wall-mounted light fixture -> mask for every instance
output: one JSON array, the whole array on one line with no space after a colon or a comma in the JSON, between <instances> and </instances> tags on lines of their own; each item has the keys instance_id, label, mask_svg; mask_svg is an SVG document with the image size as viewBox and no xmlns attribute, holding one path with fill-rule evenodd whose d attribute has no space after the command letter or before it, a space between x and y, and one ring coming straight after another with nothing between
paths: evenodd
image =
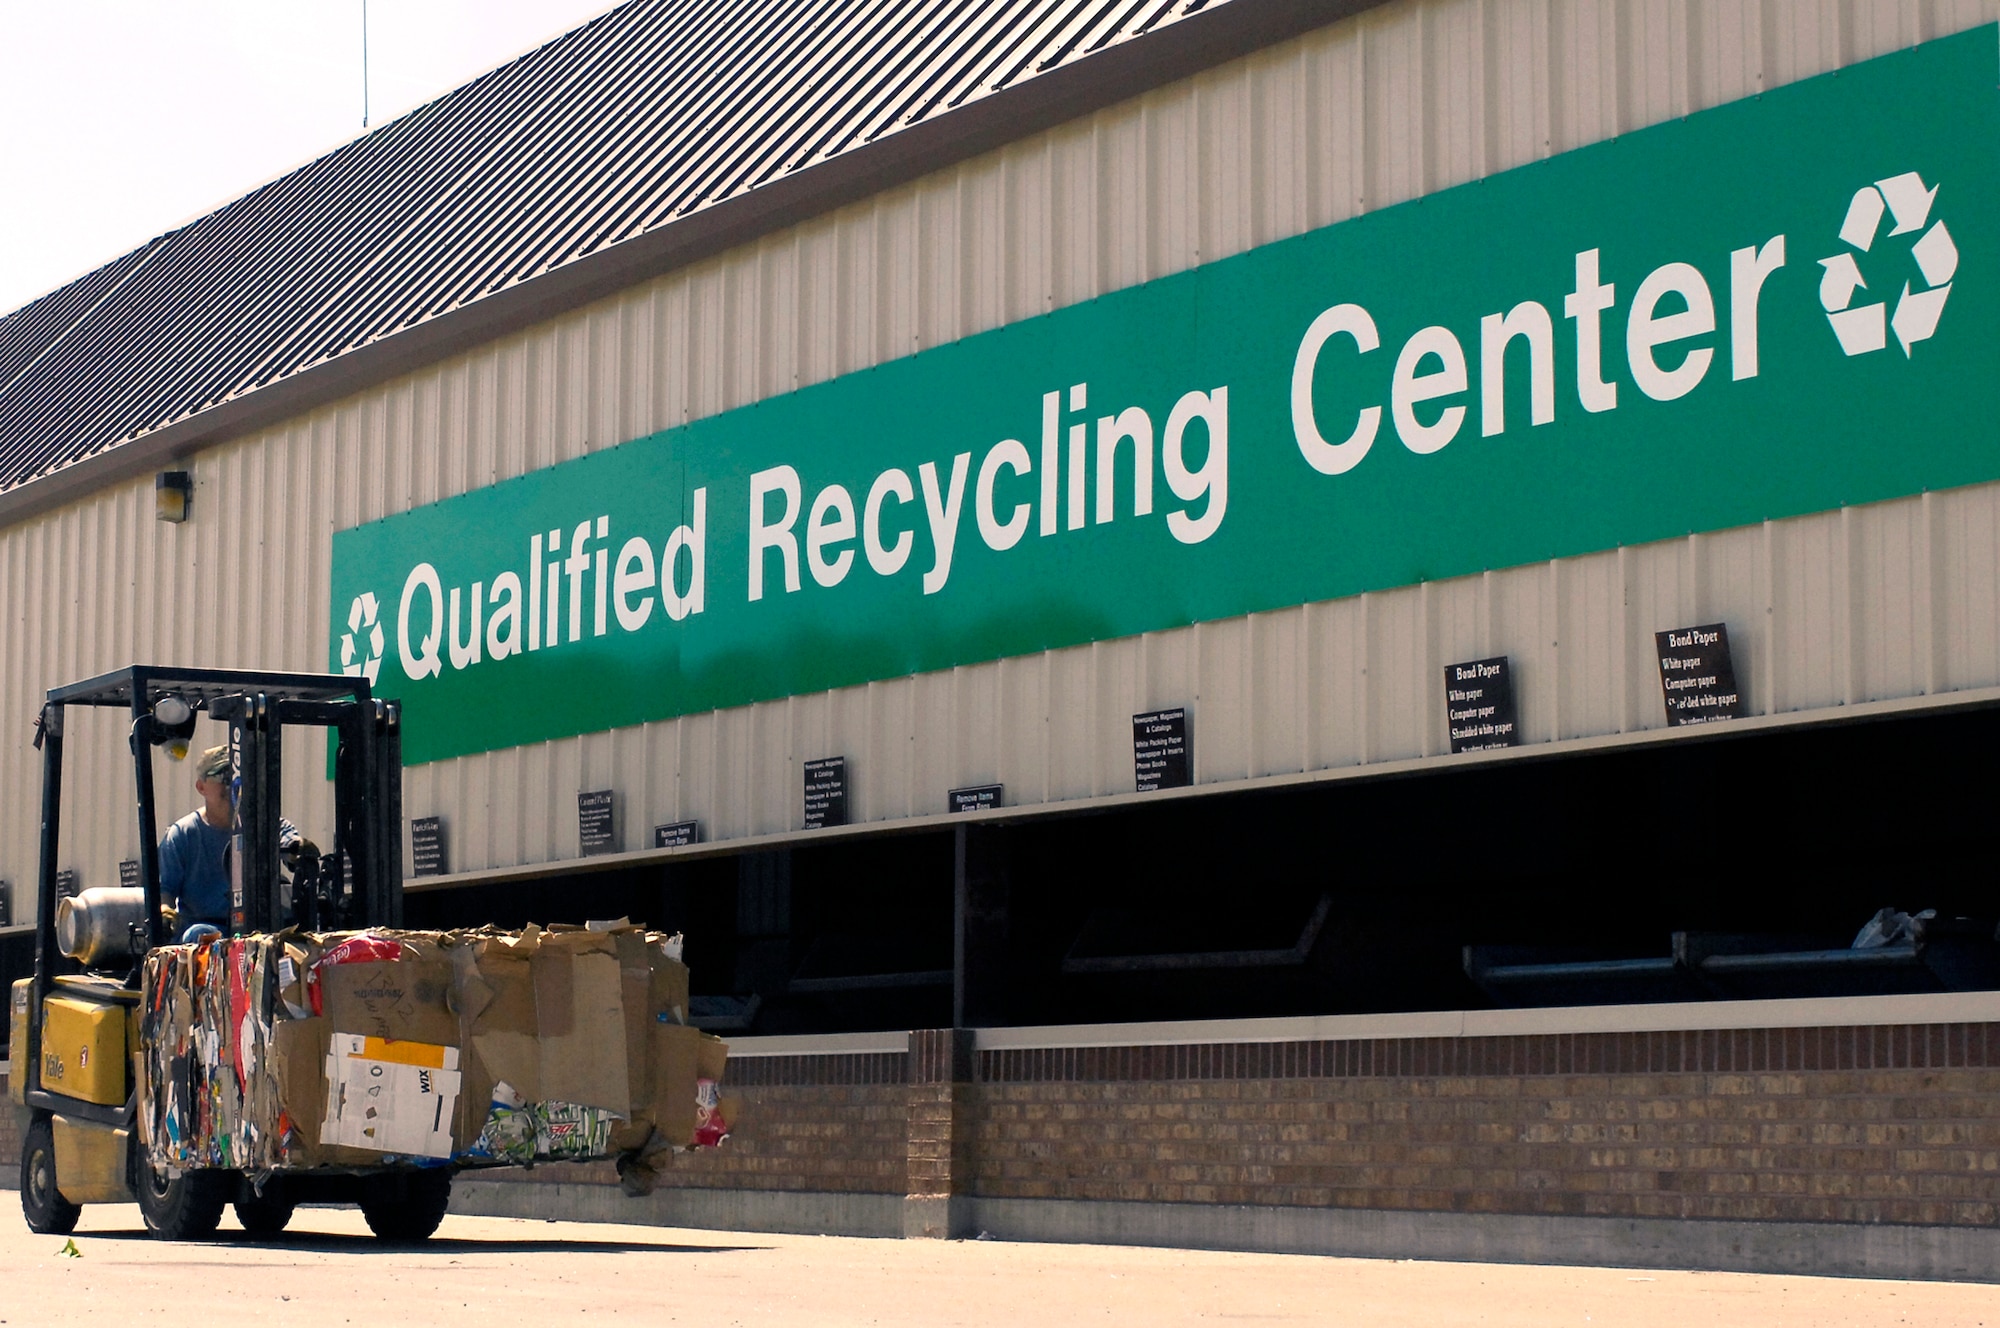
<instances>
[{"instance_id":1,"label":"wall-mounted light fixture","mask_svg":"<svg viewBox=\"0 0 2000 1328\"><path fill-rule=\"evenodd\" d=\"M194 487L191 473L184 471L166 471L156 475L156 516L158 520L174 523L184 523L189 517Z\"/></svg>"}]
</instances>

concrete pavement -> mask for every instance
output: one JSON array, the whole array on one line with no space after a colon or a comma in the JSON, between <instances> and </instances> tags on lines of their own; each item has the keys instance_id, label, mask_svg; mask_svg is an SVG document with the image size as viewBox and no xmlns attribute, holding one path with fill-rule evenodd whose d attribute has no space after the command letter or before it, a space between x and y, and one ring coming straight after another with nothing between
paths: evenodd
<instances>
[{"instance_id":1,"label":"concrete pavement","mask_svg":"<svg viewBox=\"0 0 2000 1328\"><path fill-rule=\"evenodd\" d=\"M0 1214L0 1325L301 1325L685 1323L711 1328L758 1326L1171 1324L1240 1322L1364 1324L1414 1328L1631 1325L1635 1328L1842 1328L1847 1325L1923 1324L1928 1328L2000 1328L2000 1289L1986 1285L1347 1259L1123 1247L780 1236L452 1216L426 1247L380 1248L353 1210L303 1209L280 1242L249 1242L228 1217L217 1241L170 1245L145 1238L135 1206L87 1207L69 1258L63 1237L34 1237L13 1212Z\"/></svg>"}]
</instances>

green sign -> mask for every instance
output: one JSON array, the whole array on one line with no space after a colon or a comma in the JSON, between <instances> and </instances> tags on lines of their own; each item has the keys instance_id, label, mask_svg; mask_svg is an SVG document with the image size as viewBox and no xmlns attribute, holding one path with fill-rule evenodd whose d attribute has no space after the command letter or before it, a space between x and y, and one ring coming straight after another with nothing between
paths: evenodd
<instances>
[{"instance_id":1,"label":"green sign","mask_svg":"<svg viewBox=\"0 0 2000 1328\"><path fill-rule=\"evenodd\" d=\"M406 758L414 763L612 727L2000 478L1989 395L2000 374L2000 40L1989 26L1492 177L350 530L334 536L332 662L406 701Z\"/></svg>"}]
</instances>

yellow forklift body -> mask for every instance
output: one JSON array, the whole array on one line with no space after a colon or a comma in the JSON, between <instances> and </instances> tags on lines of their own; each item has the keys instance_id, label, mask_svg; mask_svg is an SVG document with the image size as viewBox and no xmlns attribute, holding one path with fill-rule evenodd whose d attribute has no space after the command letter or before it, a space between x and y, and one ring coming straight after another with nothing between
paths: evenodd
<instances>
[{"instance_id":1,"label":"yellow forklift body","mask_svg":"<svg viewBox=\"0 0 2000 1328\"><path fill-rule=\"evenodd\" d=\"M8 1080L10 1098L18 1105L25 1105L26 1082L27 1078L17 1059L26 1055L32 982L32 978L22 978L12 984L9 998L11 1055L17 1058Z\"/></svg>"},{"instance_id":2,"label":"yellow forklift body","mask_svg":"<svg viewBox=\"0 0 2000 1328\"><path fill-rule=\"evenodd\" d=\"M104 1124L55 1115L51 1120L59 1191L70 1203L133 1202L136 1197L127 1182L127 1163L131 1142L131 1131Z\"/></svg>"},{"instance_id":3,"label":"yellow forklift body","mask_svg":"<svg viewBox=\"0 0 2000 1328\"><path fill-rule=\"evenodd\" d=\"M41 1086L47 1091L102 1105L121 1106L126 1101L127 1049L127 1010L123 1004L60 988L43 1005Z\"/></svg>"}]
</instances>

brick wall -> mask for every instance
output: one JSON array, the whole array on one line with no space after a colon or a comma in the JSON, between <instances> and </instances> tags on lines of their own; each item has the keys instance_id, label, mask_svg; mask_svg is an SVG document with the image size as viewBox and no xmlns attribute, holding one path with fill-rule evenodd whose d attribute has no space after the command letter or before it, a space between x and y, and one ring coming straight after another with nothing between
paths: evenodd
<instances>
[{"instance_id":1,"label":"brick wall","mask_svg":"<svg viewBox=\"0 0 2000 1328\"><path fill-rule=\"evenodd\" d=\"M740 1121L723 1147L679 1156L662 1184L703 1188L744 1188L899 1194L906 1192L908 1091L899 1084L785 1084L732 1086L726 1091L742 1100Z\"/></svg>"},{"instance_id":2,"label":"brick wall","mask_svg":"<svg viewBox=\"0 0 2000 1328\"><path fill-rule=\"evenodd\" d=\"M939 1198L966 1193L976 1163L969 1126L976 1089L971 1081L975 1066L974 1037L972 1030L920 1030L912 1033L907 1061L906 1193L911 1196Z\"/></svg>"},{"instance_id":3,"label":"brick wall","mask_svg":"<svg viewBox=\"0 0 2000 1328\"><path fill-rule=\"evenodd\" d=\"M662 1183L683 1188L1233 1204L1440 1212L1707 1218L1992 1227L2000 1218L2000 1023L1905 1026L973 1051L963 1030L913 1033L910 1053L734 1058L726 1090L744 1105L725 1147L679 1158ZM608 1164L485 1173L493 1179L616 1181Z\"/></svg>"},{"instance_id":4,"label":"brick wall","mask_svg":"<svg viewBox=\"0 0 2000 1328\"><path fill-rule=\"evenodd\" d=\"M905 1194L908 1165L908 1057L897 1054L838 1055L738 1058L729 1063L724 1093L742 1104L730 1138L722 1148L679 1155L660 1181L667 1187ZM532 1170L502 1169L481 1173L481 1179L616 1185L615 1169L608 1163L547 1165Z\"/></svg>"},{"instance_id":5,"label":"brick wall","mask_svg":"<svg viewBox=\"0 0 2000 1328\"><path fill-rule=\"evenodd\" d=\"M28 1114L24 1109L16 1105L7 1094L10 1090L9 1069L5 1063L0 1063L0 1189L15 1189L19 1183L19 1166Z\"/></svg>"},{"instance_id":6,"label":"brick wall","mask_svg":"<svg viewBox=\"0 0 2000 1328\"><path fill-rule=\"evenodd\" d=\"M973 1193L985 1196L1346 1207L1371 1209L1992 1226L2000 1212L2000 1024L1905 1027L1330 1042L982 1053L976 1090Z\"/></svg>"}]
</instances>

